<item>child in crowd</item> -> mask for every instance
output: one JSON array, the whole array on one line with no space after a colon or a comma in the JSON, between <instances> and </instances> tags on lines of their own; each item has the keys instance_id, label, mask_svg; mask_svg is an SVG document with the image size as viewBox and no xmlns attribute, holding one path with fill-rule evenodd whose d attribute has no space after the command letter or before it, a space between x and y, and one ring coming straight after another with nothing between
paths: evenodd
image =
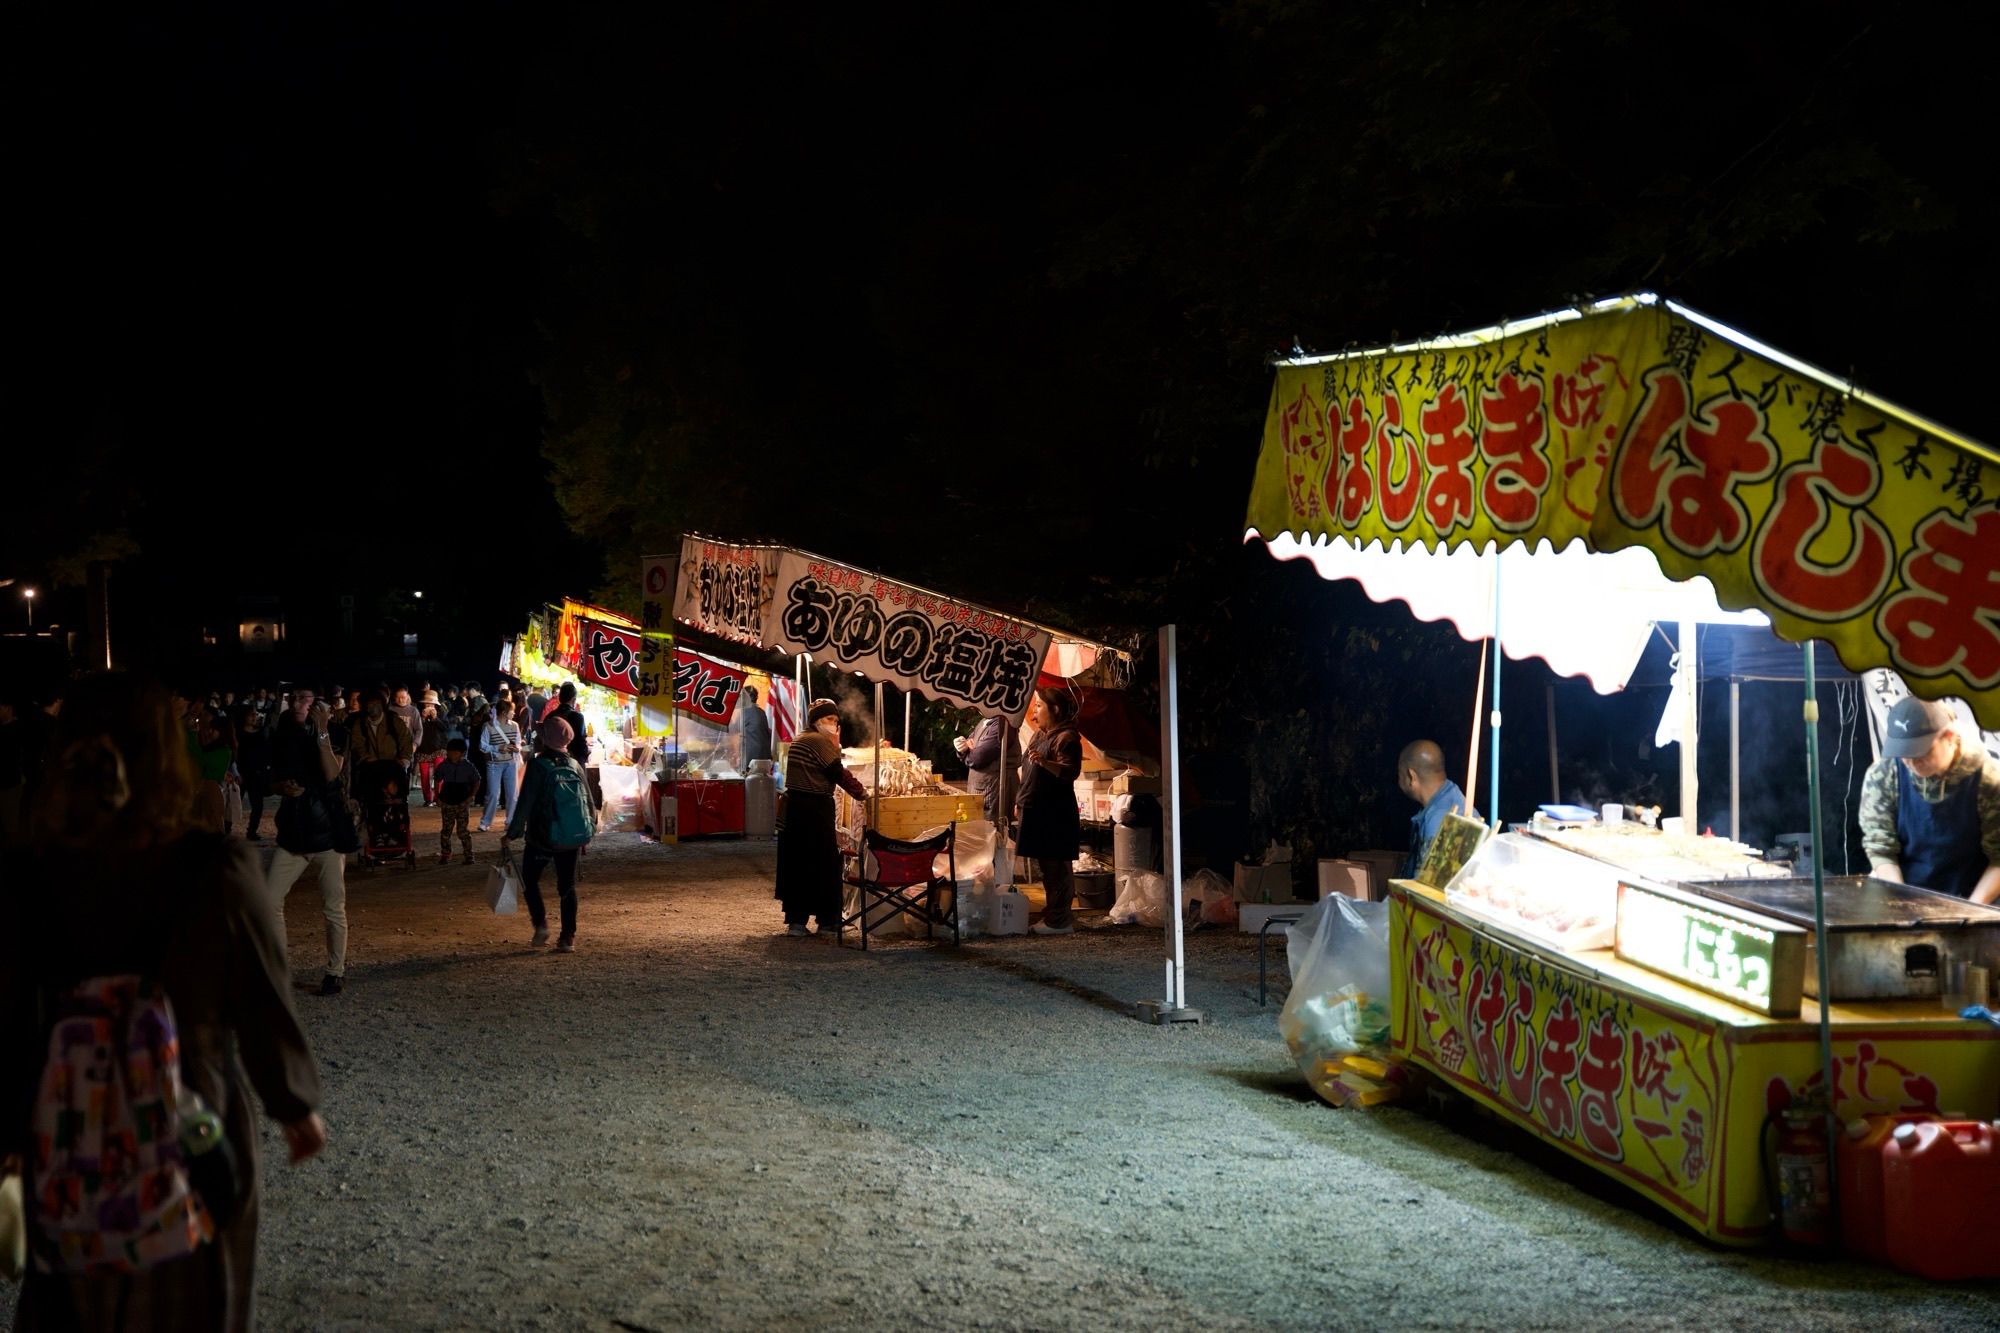
<instances>
[{"instance_id":1,"label":"child in crowd","mask_svg":"<svg viewBox=\"0 0 2000 1333\"><path fill-rule=\"evenodd\" d=\"M455 829L463 847L463 860L467 865L473 862L469 825L469 807L478 796L481 785L480 771L466 759L467 743L463 738L452 738L445 746L446 759L433 772L437 801L442 811L439 864L449 863L451 853L451 840Z\"/></svg>"}]
</instances>

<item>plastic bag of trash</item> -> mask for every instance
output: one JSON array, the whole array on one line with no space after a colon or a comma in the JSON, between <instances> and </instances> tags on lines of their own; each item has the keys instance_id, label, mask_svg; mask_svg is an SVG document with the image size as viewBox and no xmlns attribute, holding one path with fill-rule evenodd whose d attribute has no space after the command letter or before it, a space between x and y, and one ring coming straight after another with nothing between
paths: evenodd
<instances>
[{"instance_id":1,"label":"plastic bag of trash","mask_svg":"<svg viewBox=\"0 0 2000 1333\"><path fill-rule=\"evenodd\" d=\"M1371 1105L1396 1098L1405 1082L1404 1072L1386 1058L1389 1012L1388 904L1356 901L1337 894L1320 901L1288 930L1288 953L1293 975L1292 987L1279 1016L1279 1028L1301 1070L1314 1091L1335 1106Z\"/></svg>"},{"instance_id":2,"label":"plastic bag of trash","mask_svg":"<svg viewBox=\"0 0 2000 1333\"><path fill-rule=\"evenodd\" d=\"M1232 884L1212 870L1204 868L1183 882L1183 895L1191 913L1198 913L1198 920L1204 925L1234 926L1239 916Z\"/></svg>"},{"instance_id":3,"label":"plastic bag of trash","mask_svg":"<svg viewBox=\"0 0 2000 1333\"><path fill-rule=\"evenodd\" d=\"M1158 873L1122 871L1116 877L1117 893L1108 918L1119 925L1135 923L1155 927L1164 926L1166 918L1166 879Z\"/></svg>"}]
</instances>

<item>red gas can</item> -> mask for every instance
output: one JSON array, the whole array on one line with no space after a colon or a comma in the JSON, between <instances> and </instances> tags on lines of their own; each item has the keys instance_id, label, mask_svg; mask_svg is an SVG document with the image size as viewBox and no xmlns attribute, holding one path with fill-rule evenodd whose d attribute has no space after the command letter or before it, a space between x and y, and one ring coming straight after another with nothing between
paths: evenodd
<instances>
[{"instance_id":1,"label":"red gas can","mask_svg":"<svg viewBox=\"0 0 2000 1333\"><path fill-rule=\"evenodd\" d=\"M1881 1157L1884 1231L1888 1261L1897 1267L1938 1281L2000 1277L2000 1246L1994 1245L1989 1229L2000 1206L2000 1151L1994 1125L1973 1120L1901 1124L1894 1129Z\"/></svg>"},{"instance_id":2,"label":"red gas can","mask_svg":"<svg viewBox=\"0 0 2000 1333\"><path fill-rule=\"evenodd\" d=\"M1931 1112L1869 1115L1849 1122L1837 1148L1837 1173L1843 1246L1848 1254L1880 1263L1888 1262L1883 1199L1883 1156L1898 1125L1934 1121L1940 1118Z\"/></svg>"}]
</instances>

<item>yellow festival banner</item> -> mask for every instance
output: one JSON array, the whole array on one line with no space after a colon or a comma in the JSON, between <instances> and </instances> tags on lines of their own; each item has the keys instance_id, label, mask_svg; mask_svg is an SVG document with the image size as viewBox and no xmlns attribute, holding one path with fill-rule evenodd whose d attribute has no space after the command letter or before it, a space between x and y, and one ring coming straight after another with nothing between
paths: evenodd
<instances>
[{"instance_id":1,"label":"yellow festival banner","mask_svg":"<svg viewBox=\"0 0 2000 1333\"><path fill-rule=\"evenodd\" d=\"M1245 525L1259 535L1447 545L1550 541L1559 550L1580 538L1600 552L1645 546L1670 578L1709 577L1725 607L1763 610L1786 640L1829 640L1849 669L1893 666L1921 696L1966 698L1985 728L2000 727L2000 455L1674 304L1635 296L1479 333L1349 355L1279 363Z\"/></svg>"},{"instance_id":2,"label":"yellow festival banner","mask_svg":"<svg viewBox=\"0 0 2000 1333\"><path fill-rule=\"evenodd\" d=\"M1823 1080L1816 1022L1769 1018L1659 980L1635 984L1460 918L1435 894L1399 880L1390 898L1391 1050L1560 1150L1651 1198L1704 1236L1738 1244L1768 1239L1773 1201L1765 1180L1763 1135L1770 1112L1820 1088ZM2000 1110L2000 1045L1986 1028L1937 1012L1927 1018L1860 1016L1836 1006L1833 1030L1835 1112L1844 1120L1874 1113L1943 1112L1985 1120Z\"/></svg>"}]
</instances>

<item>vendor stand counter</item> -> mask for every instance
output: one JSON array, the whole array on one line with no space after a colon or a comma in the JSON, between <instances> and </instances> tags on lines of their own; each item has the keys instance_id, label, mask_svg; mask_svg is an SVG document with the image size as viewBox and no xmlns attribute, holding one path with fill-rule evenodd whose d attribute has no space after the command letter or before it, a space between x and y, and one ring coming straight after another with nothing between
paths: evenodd
<instances>
[{"instance_id":1,"label":"vendor stand counter","mask_svg":"<svg viewBox=\"0 0 2000 1333\"><path fill-rule=\"evenodd\" d=\"M683 839L707 836L742 835L746 832L745 811L746 784L742 778L704 779L653 780L653 828L661 829L663 797L673 797L676 803L678 837Z\"/></svg>"},{"instance_id":2,"label":"vendor stand counter","mask_svg":"<svg viewBox=\"0 0 2000 1333\"><path fill-rule=\"evenodd\" d=\"M1702 1235L1727 1244L1755 1244L1770 1238L1775 1201L1767 1184L1763 1137L1770 1109L1817 1088L1822 1079L1816 1000L1802 1000L1797 1017L1770 1017L1623 960L1610 948L1558 948L1489 919L1417 881L1397 879L1390 884L1391 1046L1397 1059L1423 1068L1500 1116L1655 1201ZM1844 1121L1867 1114L1930 1110L1986 1120L2000 1113L2000 1041L1992 1027L1957 1018L1930 998L1839 1002L1830 1007L1837 1115Z\"/></svg>"}]
</instances>

